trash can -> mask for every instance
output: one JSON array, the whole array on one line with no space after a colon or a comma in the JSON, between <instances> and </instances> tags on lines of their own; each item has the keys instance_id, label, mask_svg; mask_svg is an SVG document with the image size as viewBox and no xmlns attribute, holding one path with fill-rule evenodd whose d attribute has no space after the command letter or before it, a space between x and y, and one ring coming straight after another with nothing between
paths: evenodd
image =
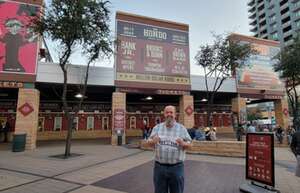
<instances>
[{"instance_id":1,"label":"trash can","mask_svg":"<svg viewBox=\"0 0 300 193\"><path fill-rule=\"evenodd\" d=\"M122 136L119 136L118 134L117 142L118 146L121 146L122 144Z\"/></svg>"},{"instance_id":2,"label":"trash can","mask_svg":"<svg viewBox=\"0 0 300 193\"><path fill-rule=\"evenodd\" d=\"M14 135L13 133L13 138L12 151L15 152L21 152L25 150L26 140L26 133L15 133Z\"/></svg>"},{"instance_id":3,"label":"trash can","mask_svg":"<svg viewBox=\"0 0 300 193\"><path fill-rule=\"evenodd\" d=\"M122 131L121 130L117 130L116 132L117 136L117 145L120 146L122 145Z\"/></svg>"}]
</instances>

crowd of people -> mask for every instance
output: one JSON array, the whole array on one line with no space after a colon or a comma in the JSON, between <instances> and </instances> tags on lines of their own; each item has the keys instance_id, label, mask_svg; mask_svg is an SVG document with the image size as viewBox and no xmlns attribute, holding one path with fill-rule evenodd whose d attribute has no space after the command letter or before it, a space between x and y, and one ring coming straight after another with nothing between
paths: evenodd
<instances>
[{"instance_id":1,"label":"crowd of people","mask_svg":"<svg viewBox=\"0 0 300 193\"><path fill-rule=\"evenodd\" d=\"M188 130L188 131L190 135L193 140L204 141L216 141L217 139L216 134L217 130L216 127L210 127L212 128L207 127L203 128L204 127L198 127L194 126L194 127Z\"/></svg>"},{"instance_id":2,"label":"crowd of people","mask_svg":"<svg viewBox=\"0 0 300 193\"><path fill-rule=\"evenodd\" d=\"M273 132L279 144L282 144L286 133L288 144L291 144L292 136L295 132L295 129L291 126L289 126L284 132L284 129L279 125L274 126L276 127L262 127L254 124L250 122L243 124L238 124L238 125L234 127L235 132L237 141L242 141L243 137L243 135L246 135L247 133L262 132Z\"/></svg>"}]
</instances>

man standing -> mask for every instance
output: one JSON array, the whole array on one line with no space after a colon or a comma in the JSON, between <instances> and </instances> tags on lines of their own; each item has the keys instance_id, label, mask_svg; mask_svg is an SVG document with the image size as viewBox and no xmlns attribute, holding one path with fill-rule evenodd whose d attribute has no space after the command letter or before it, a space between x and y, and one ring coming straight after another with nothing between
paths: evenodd
<instances>
[{"instance_id":1,"label":"man standing","mask_svg":"<svg viewBox=\"0 0 300 193\"><path fill-rule=\"evenodd\" d=\"M154 127L150 136L147 142L155 148L155 159L154 174L153 178L154 182L155 193L183 193L184 187L184 167L183 162L185 159L185 150L191 147L191 138L188 133L186 128L180 124L175 121L176 114L176 110L174 106L165 106L164 112L165 122L159 124Z\"/></svg>"},{"instance_id":2,"label":"man standing","mask_svg":"<svg viewBox=\"0 0 300 193\"><path fill-rule=\"evenodd\" d=\"M299 177L300 177L300 131L298 130L297 132L293 134L292 141L290 146L292 151L296 157L297 161L297 165L295 175Z\"/></svg>"}]
</instances>

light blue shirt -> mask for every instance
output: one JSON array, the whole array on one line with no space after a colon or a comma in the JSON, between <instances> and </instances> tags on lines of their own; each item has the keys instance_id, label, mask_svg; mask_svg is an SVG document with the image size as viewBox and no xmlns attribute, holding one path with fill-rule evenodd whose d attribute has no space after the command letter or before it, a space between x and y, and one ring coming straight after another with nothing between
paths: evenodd
<instances>
[{"instance_id":1,"label":"light blue shirt","mask_svg":"<svg viewBox=\"0 0 300 193\"><path fill-rule=\"evenodd\" d=\"M249 133L253 133L256 132L256 128L254 126L250 125L247 129L248 134Z\"/></svg>"},{"instance_id":2,"label":"light blue shirt","mask_svg":"<svg viewBox=\"0 0 300 193\"><path fill-rule=\"evenodd\" d=\"M159 163L172 164L183 162L185 159L185 150L180 146L176 143L176 139L180 138L184 140L186 142L190 142L192 141L190 136L188 133L186 128L182 125L176 122L175 122L173 127L171 128L166 128L165 123L161 123L155 126L152 131L150 138L155 137L153 136L157 135L161 138L159 143L155 145L155 161L158 161Z\"/></svg>"}]
</instances>

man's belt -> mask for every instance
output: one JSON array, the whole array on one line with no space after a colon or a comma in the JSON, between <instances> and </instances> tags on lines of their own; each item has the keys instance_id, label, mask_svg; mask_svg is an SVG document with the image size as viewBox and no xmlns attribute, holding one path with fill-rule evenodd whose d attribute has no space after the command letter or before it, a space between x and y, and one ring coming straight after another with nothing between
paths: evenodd
<instances>
[{"instance_id":1,"label":"man's belt","mask_svg":"<svg viewBox=\"0 0 300 193\"><path fill-rule=\"evenodd\" d=\"M172 164L166 163L161 163L157 161L154 162L157 164L163 166L167 166L172 167L170 166L175 166L183 164L183 162L173 163Z\"/></svg>"}]
</instances>

